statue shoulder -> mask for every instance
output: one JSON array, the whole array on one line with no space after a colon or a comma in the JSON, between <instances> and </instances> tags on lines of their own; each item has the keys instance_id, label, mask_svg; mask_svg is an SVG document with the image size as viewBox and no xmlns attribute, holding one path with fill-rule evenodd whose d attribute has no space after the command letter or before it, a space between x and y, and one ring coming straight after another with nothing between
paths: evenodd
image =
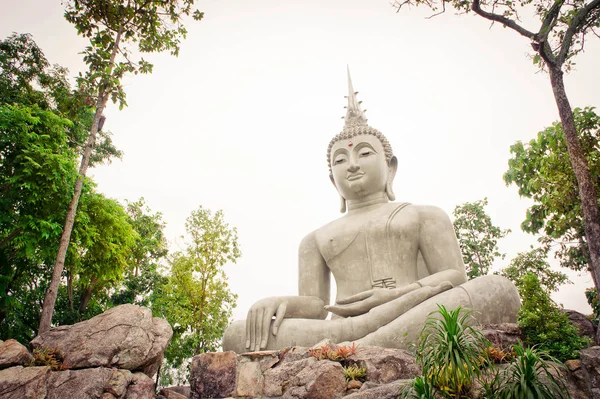
<instances>
[{"instance_id":1,"label":"statue shoulder","mask_svg":"<svg viewBox=\"0 0 600 399\"><path fill-rule=\"evenodd\" d=\"M411 208L419 214L420 219L424 220L439 219L449 220L449 216L444 210L439 207L430 205L411 205Z\"/></svg>"}]
</instances>

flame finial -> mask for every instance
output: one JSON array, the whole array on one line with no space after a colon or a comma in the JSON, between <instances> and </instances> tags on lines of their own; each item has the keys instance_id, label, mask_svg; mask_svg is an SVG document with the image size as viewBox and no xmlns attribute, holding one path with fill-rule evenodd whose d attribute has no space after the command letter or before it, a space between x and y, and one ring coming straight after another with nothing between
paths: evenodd
<instances>
[{"instance_id":1,"label":"flame finial","mask_svg":"<svg viewBox=\"0 0 600 399\"><path fill-rule=\"evenodd\" d=\"M367 126L367 120L365 116L363 111L360 106L361 102L357 100L356 96L359 92L355 92L353 87L350 73L349 66L347 66L348 82L348 96L345 96L348 100L347 110L345 118L344 129L357 126Z\"/></svg>"}]
</instances>

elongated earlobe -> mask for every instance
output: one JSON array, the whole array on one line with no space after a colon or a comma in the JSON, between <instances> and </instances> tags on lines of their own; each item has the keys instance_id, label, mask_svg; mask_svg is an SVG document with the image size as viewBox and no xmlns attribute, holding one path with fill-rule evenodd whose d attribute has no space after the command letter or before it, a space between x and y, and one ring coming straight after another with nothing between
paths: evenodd
<instances>
[{"instance_id":1,"label":"elongated earlobe","mask_svg":"<svg viewBox=\"0 0 600 399\"><path fill-rule=\"evenodd\" d=\"M346 213L347 208L346 205L346 201L344 197L340 195L340 212L342 213Z\"/></svg>"},{"instance_id":2,"label":"elongated earlobe","mask_svg":"<svg viewBox=\"0 0 600 399\"><path fill-rule=\"evenodd\" d=\"M390 160L388 164L388 180L386 184L385 191L387 196L390 201L394 201L396 197L395 196L392 185L394 179L397 171L398 163L397 159L394 155Z\"/></svg>"},{"instance_id":3,"label":"elongated earlobe","mask_svg":"<svg viewBox=\"0 0 600 399\"><path fill-rule=\"evenodd\" d=\"M391 182L386 183L386 187L385 191L387 196L390 201L394 201L395 199L395 194L394 194Z\"/></svg>"}]
</instances>

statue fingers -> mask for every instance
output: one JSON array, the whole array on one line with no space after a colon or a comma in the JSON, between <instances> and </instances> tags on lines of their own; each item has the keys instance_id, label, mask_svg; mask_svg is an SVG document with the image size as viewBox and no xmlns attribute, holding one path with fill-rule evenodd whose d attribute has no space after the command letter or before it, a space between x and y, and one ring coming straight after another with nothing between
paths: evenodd
<instances>
[{"instance_id":1,"label":"statue fingers","mask_svg":"<svg viewBox=\"0 0 600 399\"><path fill-rule=\"evenodd\" d=\"M264 308L260 308L256 311L255 318L255 339L253 343L253 351L256 351L260 349L260 345L262 337L262 326L263 322Z\"/></svg>"},{"instance_id":2,"label":"statue fingers","mask_svg":"<svg viewBox=\"0 0 600 399\"><path fill-rule=\"evenodd\" d=\"M245 338L246 336L245 348L248 349L250 348L251 338L251 326L252 314L252 310L251 308L248 312L245 325L246 327L246 333Z\"/></svg>"},{"instance_id":3,"label":"statue fingers","mask_svg":"<svg viewBox=\"0 0 600 399\"><path fill-rule=\"evenodd\" d=\"M357 294L335 301L339 305L344 305L360 301L366 299L370 297L374 294L374 290L369 290L367 291L361 292Z\"/></svg>"},{"instance_id":4,"label":"statue fingers","mask_svg":"<svg viewBox=\"0 0 600 399\"><path fill-rule=\"evenodd\" d=\"M330 305L332 306L325 306L324 309L335 314L339 316L345 317L352 316L359 313L357 313L351 309L353 309L353 308L346 306Z\"/></svg>"},{"instance_id":5,"label":"statue fingers","mask_svg":"<svg viewBox=\"0 0 600 399\"><path fill-rule=\"evenodd\" d=\"M261 337L259 349L265 349L268 341L269 330L271 323L272 318L275 311L273 308L267 308L263 315L261 326Z\"/></svg>"},{"instance_id":6,"label":"statue fingers","mask_svg":"<svg viewBox=\"0 0 600 399\"><path fill-rule=\"evenodd\" d=\"M255 321L256 310L251 310L249 319L245 322L250 325L249 326L249 341L250 341L248 349L252 352L253 348L255 340L255 329L256 319Z\"/></svg>"},{"instance_id":7,"label":"statue fingers","mask_svg":"<svg viewBox=\"0 0 600 399\"><path fill-rule=\"evenodd\" d=\"M273 335L277 335L279 327L284 318L287 308L287 302L283 301L278 307L276 311L274 324L273 325Z\"/></svg>"}]
</instances>

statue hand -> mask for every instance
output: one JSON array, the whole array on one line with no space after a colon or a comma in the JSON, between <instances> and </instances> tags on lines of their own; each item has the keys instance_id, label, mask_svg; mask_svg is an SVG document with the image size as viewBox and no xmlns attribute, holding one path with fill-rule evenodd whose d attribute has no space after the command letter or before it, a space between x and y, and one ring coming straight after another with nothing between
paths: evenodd
<instances>
[{"instance_id":1,"label":"statue hand","mask_svg":"<svg viewBox=\"0 0 600 399\"><path fill-rule=\"evenodd\" d=\"M402 289L397 289L375 288L373 289L356 294L349 297L338 300L335 305L329 306L325 306L325 310L329 311L343 317L355 316L366 313L373 308L397 298L407 293Z\"/></svg>"},{"instance_id":2,"label":"statue hand","mask_svg":"<svg viewBox=\"0 0 600 399\"><path fill-rule=\"evenodd\" d=\"M272 331L273 335L277 335L277 330L285 315L288 302L284 299L276 297L271 297L259 301L250 308L246 321L246 340L245 347L253 352L265 348L267 344L269 335L269 329L273 316L275 316L275 320Z\"/></svg>"}]
</instances>

